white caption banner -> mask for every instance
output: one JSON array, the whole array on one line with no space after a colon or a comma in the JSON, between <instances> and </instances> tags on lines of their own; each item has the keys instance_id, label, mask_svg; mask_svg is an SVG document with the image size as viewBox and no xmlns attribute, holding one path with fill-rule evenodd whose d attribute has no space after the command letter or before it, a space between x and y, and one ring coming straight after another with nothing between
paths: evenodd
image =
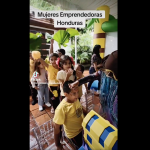
<instances>
[{"instance_id":1,"label":"white caption banner","mask_svg":"<svg viewBox=\"0 0 150 150\"><path fill-rule=\"evenodd\" d=\"M72 27L76 27L85 28L85 19L77 19L71 18L73 19L68 19L64 18L66 19L59 18L58 19L54 19L54 27L57 28L62 27L67 28L65 27L69 28Z\"/></svg>"},{"instance_id":2,"label":"white caption banner","mask_svg":"<svg viewBox=\"0 0 150 150\"><path fill-rule=\"evenodd\" d=\"M76 19L80 18L84 19L89 18L105 18L105 12L104 10L98 11L93 11L87 10L83 11L79 10L81 11L34 11L35 17L36 18L54 18L52 19L59 18L63 19L66 18L75 18L73 19L78 18Z\"/></svg>"}]
</instances>

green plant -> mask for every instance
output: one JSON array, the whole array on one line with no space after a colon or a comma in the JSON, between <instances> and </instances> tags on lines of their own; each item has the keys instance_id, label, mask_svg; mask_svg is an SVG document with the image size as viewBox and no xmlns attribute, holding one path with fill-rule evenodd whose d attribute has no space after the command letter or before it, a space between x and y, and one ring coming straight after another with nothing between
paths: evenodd
<instances>
[{"instance_id":1,"label":"green plant","mask_svg":"<svg viewBox=\"0 0 150 150\"><path fill-rule=\"evenodd\" d=\"M47 40L47 42L48 44L53 37L53 35L50 35L50 34L46 32L45 36L47 37L45 37Z\"/></svg>"},{"instance_id":2,"label":"green plant","mask_svg":"<svg viewBox=\"0 0 150 150\"><path fill-rule=\"evenodd\" d=\"M99 23L99 19L97 18L92 18L88 23L86 28L88 29L89 28L95 23Z\"/></svg>"},{"instance_id":3,"label":"green plant","mask_svg":"<svg viewBox=\"0 0 150 150\"><path fill-rule=\"evenodd\" d=\"M30 34L30 51L33 51L38 49L41 45L42 41L41 36L42 38L42 34L40 33L35 33L37 34L31 33Z\"/></svg>"},{"instance_id":4,"label":"green plant","mask_svg":"<svg viewBox=\"0 0 150 150\"><path fill-rule=\"evenodd\" d=\"M89 46L83 46L77 45L77 62L81 64L86 64L90 63L92 54L91 47ZM75 48L72 44L71 56L75 59Z\"/></svg>"},{"instance_id":5,"label":"green plant","mask_svg":"<svg viewBox=\"0 0 150 150\"><path fill-rule=\"evenodd\" d=\"M55 6L51 4L50 3L43 0L30 0L30 5L40 10L52 11L53 10L62 10L59 6Z\"/></svg>"},{"instance_id":6,"label":"green plant","mask_svg":"<svg viewBox=\"0 0 150 150\"><path fill-rule=\"evenodd\" d=\"M79 32L75 29L69 28L65 30L59 30L54 34L53 38L58 44L59 48L61 48L62 44L65 48L66 47L68 42L69 42L70 38L76 35L79 35Z\"/></svg>"},{"instance_id":7,"label":"green plant","mask_svg":"<svg viewBox=\"0 0 150 150\"><path fill-rule=\"evenodd\" d=\"M86 20L86 22L85 26L86 24L85 28L77 28L77 29L81 34L85 34L89 31L91 31L91 33L94 29L94 20L97 22L99 22L99 20L97 19L89 19L90 20Z\"/></svg>"}]
</instances>

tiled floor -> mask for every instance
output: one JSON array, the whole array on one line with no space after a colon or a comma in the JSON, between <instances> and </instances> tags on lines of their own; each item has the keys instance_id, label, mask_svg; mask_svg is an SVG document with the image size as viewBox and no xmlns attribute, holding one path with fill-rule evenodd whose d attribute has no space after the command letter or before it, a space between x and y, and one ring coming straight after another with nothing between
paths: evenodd
<instances>
[{"instance_id":1,"label":"tiled floor","mask_svg":"<svg viewBox=\"0 0 150 150\"><path fill-rule=\"evenodd\" d=\"M42 125L48 121L53 118L54 114L51 114L50 109L52 108L48 108L47 106L44 106L44 109L41 113L38 108L38 104L34 105L35 106L31 105L31 102L32 100L30 96L30 150L40 150L38 146L36 138L34 133L32 129L38 127ZM54 143L54 138L55 137L51 136L50 137L48 140L49 144L48 145L46 144L42 144L45 146L43 146L45 150L47 150L45 149L49 146L47 145L53 146L48 149L56 150L56 147ZM69 150L69 148L65 145L63 146L65 150ZM65 138L66 144L67 142L69 146L71 146L67 141Z\"/></svg>"},{"instance_id":2,"label":"tiled floor","mask_svg":"<svg viewBox=\"0 0 150 150\"><path fill-rule=\"evenodd\" d=\"M46 106L44 106L44 110L41 112L40 113L38 104L34 105L31 104L32 99L30 95L30 101L29 99L30 103L30 150L39 150L38 146L36 141L35 134L34 134L32 129L41 125L48 121L54 117L54 114L51 114L50 109L52 109ZM54 140L50 141L52 142L52 147L54 147L50 149L54 149L52 150L56 149L54 142ZM84 76L87 76L89 73L89 71L87 70L84 71ZM69 150L65 145L64 148L65 150Z\"/></svg>"},{"instance_id":3,"label":"tiled floor","mask_svg":"<svg viewBox=\"0 0 150 150\"><path fill-rule=\"evenodd\" d=\"M52 108L48 108L47 106L44 106L44 110L43 111L39 111L39 107L38 104L34 105L31 104L32 99L30 95L30 150L39 150L35 136L35 134L34 134L32 129L37 127L43 124L53 118L53 116L50 112L50 109ZM53 142L51 143L54 143L54 139Z\"/></svg>"}]
</instances>

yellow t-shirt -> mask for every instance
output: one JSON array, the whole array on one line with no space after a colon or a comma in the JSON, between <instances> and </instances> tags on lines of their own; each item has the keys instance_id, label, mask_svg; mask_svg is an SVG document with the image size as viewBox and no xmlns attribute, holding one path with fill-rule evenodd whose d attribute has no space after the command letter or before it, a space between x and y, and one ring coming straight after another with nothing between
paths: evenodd
<instances>
[{"instance_id":1,"label":"yellow t-shirt","mask_svg":"<svg viewBox=\"0 0 150 150\"><path fill-rule=\"evenodd\" d=\"M51 86L59 86L59 81L55 78L57 77L57 73L59 70L53 67L52 64L50 64L47 69L48 75L48 85Z\"/></svg>"},{"instance_id":2,"label":"yellow t-shirt","mask_svg":"<svg viewBox=\"0 0 150 150\"><path fill-rule=\"evenodd\" d=\"M32 77L32 76L34 72L34 62L31 58L30 61L30 82Z\"/></svg>"},{"instance_id":3,"label":"yellow t-shirt","mask_svg":"<svg viewBox=\"0 0 150 150\"><path fill-rule=\"evenodd\" d=\"M82 124L84 116L82 109L82 107L78 99L76 102L72 103L70 103L66 102L65 97L57 107L55 111L55 116L54 114L53 122L57 124L65 126L64 127L64 129L66 134L69 139L73 138L79 134L82 130Z\"/></svg>"}]
</instances>

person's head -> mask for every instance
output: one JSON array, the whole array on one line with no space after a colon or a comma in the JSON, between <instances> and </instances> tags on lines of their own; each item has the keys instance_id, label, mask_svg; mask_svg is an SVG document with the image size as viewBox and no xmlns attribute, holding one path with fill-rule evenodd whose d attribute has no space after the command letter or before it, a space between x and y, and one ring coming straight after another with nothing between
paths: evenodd
<instances>
[{"instance_id":1,"label":"person's head","mask_svg":"<svg viewBox=\"0 0 150 150\"><path fill-rule=\"evenodd\" d=\"M102 60L97 58L97 56L94 60L93 58L93 63L95 71L96 70L100 70L98 69L102 68L103 64L102 65Z\"/></svg>"},{"instance_id":2,"label":"person's head","mask_svg":"<svg viewBox=\"0 0 150 150\"><path fill-rule=\"evenodd\" d=\"M76 67L76 71L81 71L83 74L84 70L84 66L80 64L77 64Z\"/></svg>"},{"instance_id":3,"label":"person's head","mask_svg":"<svg viewBox=\"0 0 150 150\"><path fill-rule=\"evenodd\" d=\"M70 57L71 56L66 55L62 55L60 58L59 65L60 68L64 70L68 70L70 68L74 69L73 68L73 63Z\"/></svg>"},{"instance_id":4,"label":"person's head","mask_svg":"<svg viewBox=\"0 0 150 150\"><path fill-rule=\"evenodd\" d=\"M63 49L58 49L58 54L60 58L62 55L65 55L65 50Z\"/></svg>"},{"instance_id":5,"label":"person's head","mask_svg":"<svg viewBox=\"0 0 150 150\"><path fill-rule=\"evenodd\" d=\"M58 57L59 57L57 53L52 53L51 55L50 53L49 60L52 65L56 65L56 61Z\"/></svg>"},{"instance_id":6,"label":"person's head","mask_svg":"<svg viewBox=\"0 0 150 150\"><path fill-rule=\"evenodd\" d=\"M66 100L70 100L68 101L72 103L75 102L77 100L79 95L78 94L78 87L74 89L70 89L69 86L69 84L73 83L73 81L66 81L63 85L63 89L65 97L68 99Z\"/></svg>"},{"instance_id":7,"label":"person's head","mask_svg":"<svg viewBox=\"0 0 150 150\"><path fill-rule=\"evenodd\" d=\"M101 45L95 45L93 49L93 53L91 54L95 54L99 57L100 57L99 52L100 54Z\"/></svg>"},{"instance_id":8,"label":"person's head","mask_svg":"<svg viewBox=\"0 0 150 150\"><path fill-rule=\"evenodd\" d=\"M41 63L42 62L36 61L35 60L34 71L36 71L40 74L38 75L41 75L40 70L41 69L45 68L44 67Z\"/></svg>"}]
</instances>

